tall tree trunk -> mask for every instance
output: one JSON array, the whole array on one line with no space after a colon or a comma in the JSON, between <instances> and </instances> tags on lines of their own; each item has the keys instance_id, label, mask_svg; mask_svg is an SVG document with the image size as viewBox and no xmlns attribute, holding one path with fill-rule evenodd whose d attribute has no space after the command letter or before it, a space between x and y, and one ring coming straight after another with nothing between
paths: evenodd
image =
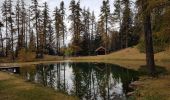
<instances>
[{"instance_id":1,"label":"tall tree trunk","mask_svg":"<svg viewBox=\"0 0 170 100\"><path fill-rule=\"evenodd\" d=\"M3 38L1 29L1 25L0 28L0 34L1 46L2 52L1 50L2 54L1 56L4 56L4 49L3 42Z\"/></svg>"},{"instance_id":2,"label":"tall tree trunk","mask_svg":"<svg viewBox=\"0 0 170 100\"><path fill-rule=\"evenodd\" d=\"M25 22L25 30L27 31L25 32L25 45L26 47L25 47L26 48L26 52L28 51L28 31L29 31L28 26L30 26L28 25L28 21ZM27 19L28 20L28 19Z\"/></svg>"},{"instance_id":3,"label":"tall tree trunk","mask_svg":"<svg viewBox=\"0 0 170 100\"><path fill-rule=\"evenodd\" d=\"M20 22L19 24L20 20L20 12L19 9L16 17L17 17L17 32L18 30L17 34L18 38L16 50L16 57L18 57L18 53L20 46L19 48L20 45L19 40L20 42L20 37L19 39L20 33Z\"/></svg>"},{"instance_id":4,"label":"tall tree trunk","mask_svg":"<svg viewBox=\"0 0 170 100\"><path fill-rule=\"evenodd\" d=\"M106 27L105 25L106 30L105 39L105 46L106 50L105 54L107 54L108 47L107 42L108 44L108 40L106 39L108 35L108 15L106 13L106 21L105 19L106 23Z\"/></svg>"},{"instance_id":5,"label":"tall tree trunk","mask_svg":"<svg viewBox=\"0 0 170 100\"><path fill-rule=\"evenodd\" d=\"M63 46L65 49L65 35L64 22L64 15L62 15L62 25L63 37ZM63 60L65 57L64 51L63 50Z\"/></svg>"},{"instance_id":6,"label":"tall tree trunk","mask_svg":"<svg viewBox=\"0 0 170 100\"><path fill-rule=\"evenodd\" d=\"M151 13L150 11L146 11L146 13L144 15L144 20L143 18L144 23L144 27L145 39L146 53L146 60L147 66L149 69L150 74L153 75L155 74L155 66L154 57L153 46L152 35L151 20ZM147 8L148 8L148 2L149 1L145 0L145 2L143 2L143 10Z\"/></svg>"},{"instance_id":7,"label":"tall tree trunk","mask_svg":"<svg viewBox=\"0 0 170 100\"><path fill-rule=\"evenodd\" d=\"M8 22L8 19L7 19L7 14L6 14L6 19L5 19L6 21L5 22L6 24L5 25L6 25L6 50L5 51L6 58L8 56L8 48L7 48L8 47L8 39L7 38L8 38L8 25L7 24L9 24L7 23ZM6 12L7 13L7 12Z\"/></svg>"},{"instance_id":8,"label":"tall tree trunk","mask_svg":"<svg viewBox=\"0 0 170 100\"><path fill-rule=\"evenodd\" d=\"M36 47L38 52L39 41L38 43L38 24L37 26L38 22L37 19L38 21L37 16L37 10L36 12L36 24L35 22L36 26L35 24L36 28L36 36L37 40L36 38L37 44L37 46Z\"/></svg>"},{"instance_id":9,"label":"tall tree trunk","mask_svg":"<svg viewBox=\"0 0 170 100\"><path fill-rule=\"evenodd\" d=\"M12 58L13 62L15 58L14 55L14 37L13 30L14 32L13 28L13 24L12 13L13 13L12 10L12 5L10 0L10 25L11 39L11 48Z\"/></svg>"},{"instance_id":10,"label":"tall tree trunk","mask_svg":"<svg viewBox=\"0 0 170 100\"><path fill-rule=\"evenodd\" d=\"M149 68L150 74L153 75L154 75L155 71L155 67L154 56L153 47L152 36L151 23L151 19L150 14L147 14L144 19L144 28L145 38L146 52L146 59L147 65Z\"/></svg>"},{"instance_id":11,"label":"tall tree trunk","mask_svg":"<svg viewBox=\"0 0 170 100\"><path fill-rule=\"evenodd\" d=\"M12 49L11 50L12 56L12 60L14 60L15 59L14 54L14 42L13 29L13 25L11 21L10 25L11 31L11 43ZM10 14L11 19L12 21L12 16Z\"/></svg>"}]
</instances>

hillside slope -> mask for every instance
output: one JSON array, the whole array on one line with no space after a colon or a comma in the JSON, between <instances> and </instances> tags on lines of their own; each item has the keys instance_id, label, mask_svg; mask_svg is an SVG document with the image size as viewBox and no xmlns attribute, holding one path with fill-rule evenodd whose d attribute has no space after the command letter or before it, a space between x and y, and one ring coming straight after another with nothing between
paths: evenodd
<instances>
[{"instance_id":1,"label":"hillside slope","mask_svg":"<svg viewBox=\"0 0 170 100\"><path fill-rule=\"evenodd\" d=\"M128 48L115 52L105 55L92 56L84 57L73 57L70 59L79 60L87 60L85 59L89 60L91 59L94 60L102 60L100 59L109 60L145 60L145 53L141 53L136 47L130 47L132 48ZM170 61L170 49L166 49L168 50L155 54L155 60L158 61Z\"/></svg>"}]
</instances>

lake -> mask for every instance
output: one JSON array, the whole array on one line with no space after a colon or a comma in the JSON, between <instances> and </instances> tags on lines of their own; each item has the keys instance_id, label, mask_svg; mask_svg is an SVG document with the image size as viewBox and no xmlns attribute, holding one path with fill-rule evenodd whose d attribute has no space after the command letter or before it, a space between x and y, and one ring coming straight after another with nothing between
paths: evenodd
<instances>
[{"instance_id":1,"label":"lake","mask_svg":"<svg viewBox=\"0 0 170 100\"><path fill-rule=\"evenodd\" d=\"M127 99L126 95L128 91L129 92L133 90L129 88L129 84L134 81L138 80L138 72L134 70L127 69L117 65L112 64L100 63L83 63L63 62L59 62L61 63L51 64L42 64L26 66L19 68L19 73L22 77L28 81L40 84L44 86L52 88L58 91L72 95L78 96L81 100L125 100Z\"/></svg>"}]
</instances>

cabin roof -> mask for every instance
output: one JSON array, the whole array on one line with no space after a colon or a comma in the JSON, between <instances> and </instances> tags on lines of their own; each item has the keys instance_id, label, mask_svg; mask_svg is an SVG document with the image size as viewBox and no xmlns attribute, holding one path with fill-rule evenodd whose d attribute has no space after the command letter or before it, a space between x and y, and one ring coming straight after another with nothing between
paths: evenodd
<instances>
[{"instance_id":1,"label":"cabin roof","mask_svg":"<svg viewBox=\"0 0 170 100\"><path fill-rule=\"evenodd\" d=\"M107 51L105 50L107 49L102 46L100 46L100 47L95 50L96 51L103 50Z\"/></svg>"}]
</instances>

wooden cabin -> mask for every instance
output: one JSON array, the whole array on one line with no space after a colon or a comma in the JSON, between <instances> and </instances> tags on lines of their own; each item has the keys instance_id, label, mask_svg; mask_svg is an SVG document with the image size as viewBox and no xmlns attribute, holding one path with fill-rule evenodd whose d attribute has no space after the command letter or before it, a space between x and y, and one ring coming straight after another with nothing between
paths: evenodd
<instances>
[{"instance_id":1,"label":"wooden cabin","mask_svg":"<svg viewBox=\"0 0 170 100\"><path fill-rule=\"evenodd\" d=\"M102 46L101 46L95 50L96 54L99 55L105 55L106 53L106 48L105 48Z\"/></svg>"}]
</instances>

